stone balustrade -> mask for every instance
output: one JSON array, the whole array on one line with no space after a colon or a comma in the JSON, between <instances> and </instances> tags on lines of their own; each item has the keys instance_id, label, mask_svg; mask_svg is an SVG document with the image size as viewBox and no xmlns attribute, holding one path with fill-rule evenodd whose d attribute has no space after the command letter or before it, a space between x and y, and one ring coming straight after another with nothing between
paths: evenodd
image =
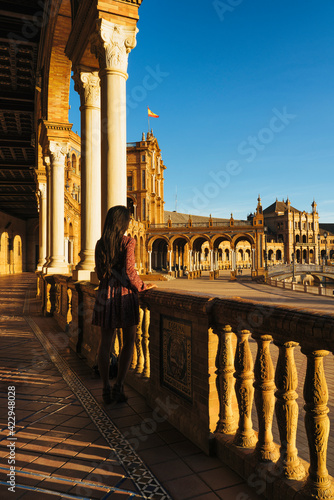
<instances>
[{"instance_id":1,"label":"stone balustrade","mask_svg":"<svg viewBox=\"0 0 334 500\"><path fill-rule=\"evenodd\" d=\"M146 397L148 404L155 408L158 400L167 401L169 421L196 444L208 453L217 454L226 464L237 472L268 499L290 498L299 499L334 499L333 483L327 469L327 450L329 434L328 393L323 360L334 348L334 315L323 316L300 310L296 310L268 304L264 305L240 299L222 299L174 293L166 291L150 290L141 295L140 322L138 326L134 357L127 381ZM72 345L93 367L98 345L98 330L90 324L96 289L89 283L77 282L55 276L38 280L43 289L39 291L46 312L53 300L56 305L51 308L61 327L66 322ZM301 421L299 412L304 413L309 458L307 462L300 457L298 450ZM300 347L306 363L306 374L303 381L296 368L295 351ZM278 429L277 443L273 436L273 425L276 421ZM297 393L297 388L303 386L303 395ZM255 417L257 421L257 429L252 425ZM298 403L303 397L303 409Z\"/></svg>"}]
</instances>

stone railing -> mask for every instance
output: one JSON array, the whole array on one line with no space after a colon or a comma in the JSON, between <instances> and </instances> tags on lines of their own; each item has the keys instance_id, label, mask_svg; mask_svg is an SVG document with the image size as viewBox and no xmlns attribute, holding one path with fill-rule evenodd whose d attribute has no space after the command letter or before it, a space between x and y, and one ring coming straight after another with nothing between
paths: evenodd
<instances>
[{"instance_id":1,"label":"stone railing","mask_svg":"<svg viewBox=\"0 0 334 500\"><path fill-rule=\"evenodd\" d=\"M318 285L320 286L311 285L307 283L302 284L294 283L290 281L280 280L276 278L268 277L266 281L267 284L278 288L282 288L288 290L296 291L305 293L309 293L314 295L318 295L334 297L334 289L330 287L326 288L326 286L322 284Z\"/></svg>"},{"instance_id":2,"label":"stone railing","mask_svg":"<svg viewBox=\"0 0 334 500\"><path fill-rule=\"evenodd\" d=\"M141 310L133 361L127 381L146 397L148 404L155 408L158 400L168 401L168 419L181 432L208 453L215 453L230 467L238 473L268 499L290 498L299 499L334 499L332 479L327 470L327 450L329 434L328 393L323 360L334 348L334 315L321 316L315 313L256 303L240 299L218 299L202 296L176 294L168 291L151 290L141 295ZM66 287L71 289L70 316L64 308L54 308L56 317L71 318L68 330L72 346L85 357L91 367L95 364L99 333L91 325L91 314L96 291L90 283L76 283L54 276L53 300L59 304L60 289L64 301ZM40 280L45 289L41 294L45 307L51 300L48 280ZM305 360L305 374L296 368L295 351ZM304 447L303 432L308 445L308 456L299 457L298 447ZM298 397L296 390L299 382L304 385L303 398ZM274 442L273 423L279 429ZM298 413L305 415L305 428ZM252 425L257 420L257 431Z\"/></svg>"},{"instance_id":3,"label":"stone railing","mask_svg":"<svg viewBox=\"0 0 334 500\"><path fill-rule=\"evenodd\" d=\"M295 264L295 274L302 273L312 273L329 274L334 275L334 266L326 266L315 264ZM269 266L268 271L268 275L271 276L289 273L293 273L293 264L283 264L277 265Z\"/></svg>"}]
</instances>

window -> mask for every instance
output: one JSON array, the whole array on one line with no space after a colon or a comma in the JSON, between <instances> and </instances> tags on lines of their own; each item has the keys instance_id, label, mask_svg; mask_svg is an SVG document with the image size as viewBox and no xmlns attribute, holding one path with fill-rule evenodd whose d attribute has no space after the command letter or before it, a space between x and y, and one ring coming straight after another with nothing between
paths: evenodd
<instances>
[{"instance_id":1,"label":"window","mask_svg":"<svg viewBox=\"0 0 334 500\"><path fill-rule=\"evenodd\" d=\"M142 158L142 162L145 162L146 160L146 155L142 155L141 160Z\"/></svg>"},{"instance_id":2,"label":"window","mask_svg":"<svg viewBox=\"0 0 334 500\"><path fill-rule=\"evenodd\" d=\"M155 175L152 175L152 193L155 193Z\"/></svg>"},{"instance_id":3,"label":"window","mask_svg":"<svg viewBox=\"0 0 334 500\"><path fill-rule=\"evenodd\" d=\"M144 169L142 172L142 189L146 189L146 173Z\"/></svg>"},{"instance_id":4,"label":"window","mask_svg":"<svg viewBox=\"0 0 334 500\"><path fill-rule=\"evenodd\" d=\"M127 187L128 191L133 191L133 179L132 175L128 175L130 176L127 176Z\"/></svg>"},{"instance_id":5,"label":"window","mask_svg":"<svg viewBox=\"0 0 334 500\"><path fill-rule=\"evenodd\" d=\"M146 201L144 198L142 201L142 220L145 220L146 218Z\"/></svg>"}]
</instances>

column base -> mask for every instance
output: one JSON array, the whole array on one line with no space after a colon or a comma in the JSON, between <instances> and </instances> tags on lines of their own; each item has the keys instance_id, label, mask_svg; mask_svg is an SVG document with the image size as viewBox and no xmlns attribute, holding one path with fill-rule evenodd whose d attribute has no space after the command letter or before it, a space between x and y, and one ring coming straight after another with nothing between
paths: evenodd
<instances>
[{"instance_id":1,"label":"column base","mask_svg":"<svg viewBox=\"0 0 334 500\"><path fill-rule=\"evenodd\" d=\"M57 274L70 274L69 267L68 265L64 264L63 265L59 264L59 265L47 267L43 269L44 274L48 275Z\"/></svg>"},{"instance_id":2,"label":"column base","mask_svg":"<svg viewBox=\"0 0 334 500\"><path fill-rule=\"evenodd\" d=\"M73 280L78 281L91 281L91 274L94 273L90 270L86 270L80 269L79 270L75 270L72 272L72 276Z\"/></svg>"}]
</instances>

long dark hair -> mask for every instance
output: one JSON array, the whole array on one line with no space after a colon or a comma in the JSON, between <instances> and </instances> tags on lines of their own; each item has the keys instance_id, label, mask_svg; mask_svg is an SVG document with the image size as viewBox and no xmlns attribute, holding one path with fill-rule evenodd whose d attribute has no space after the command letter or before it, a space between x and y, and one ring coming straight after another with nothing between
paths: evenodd
<instances>
[{"instance_id":1,"label":"long dark hair","mask_svg":"<svg viewBox=\"0 0 334 500\"><path fill-rule=\"evenodd\" d=\"M122 238L129 225L130 217L130 212L125 206L120 205L110 208L106 217L101 238L97 243L95 253L96 270L100 279L104 276L111 276L112 272L111 269L119 264L121 259L121 244Z\"/></svg>"}]
</instances>

